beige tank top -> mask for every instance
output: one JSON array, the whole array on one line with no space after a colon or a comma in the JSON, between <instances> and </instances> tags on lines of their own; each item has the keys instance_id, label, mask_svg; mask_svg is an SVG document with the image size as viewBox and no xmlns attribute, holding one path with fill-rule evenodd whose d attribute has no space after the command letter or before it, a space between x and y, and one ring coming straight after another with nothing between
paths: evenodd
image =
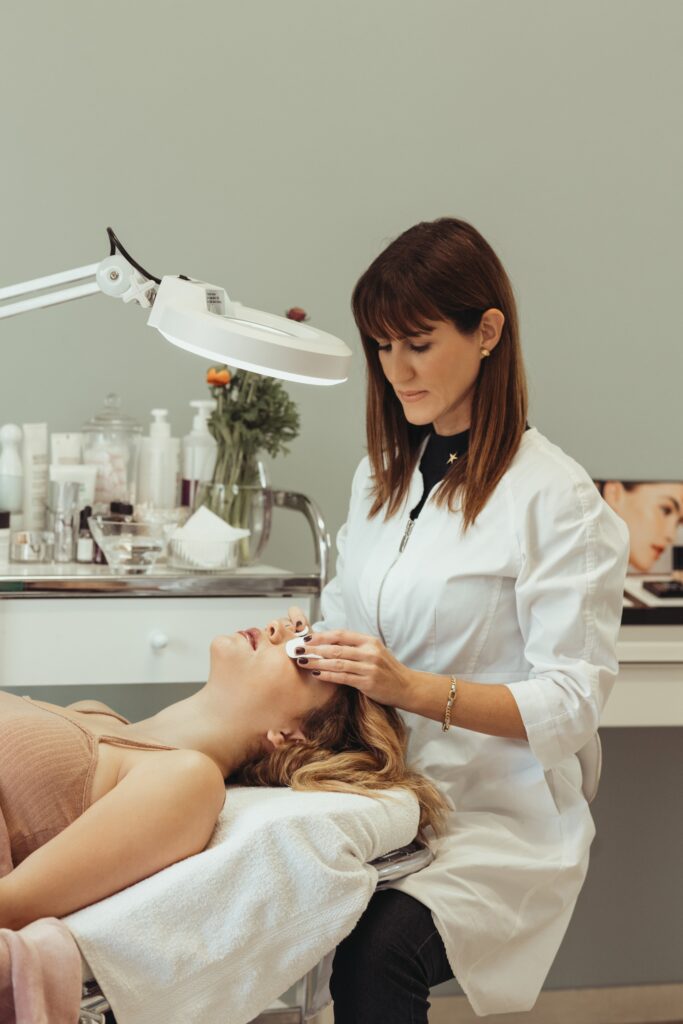
<instances>
[{"instance_id":1,"label":"beige tank top","mask_svg":"<svg viewBox=\"0 0 683 1024\"><path fill-rule=\"evenodd\" d=\"M9 837L13 866L17 866L33 851L50 840L86 810L90 804L93 778L97 763L99 742L128 748L170 750L178 748L106 734L99 736L55 706L46 707L34 700L0 691L0 805ZM95 708L78 708L79 713L106 714L126 724L130 722L109 708L99 706Z\"/></svg>"}]
</instances>

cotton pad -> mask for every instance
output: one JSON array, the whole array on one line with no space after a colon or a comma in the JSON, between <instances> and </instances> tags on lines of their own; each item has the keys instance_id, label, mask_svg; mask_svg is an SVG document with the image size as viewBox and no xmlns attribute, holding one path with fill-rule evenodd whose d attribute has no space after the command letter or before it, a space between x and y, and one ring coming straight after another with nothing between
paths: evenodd
<instances>
[{"instance_id":1,"label":"cotton pad","mask_svg":"<svg viewBox=\"0 0 683 1024\"><path fill-rule=\"evenodd\" d=\"M187 521L183 526L175 529L170 539L170 547L175 559L193 567L204 569L232 568L236 566L237 558L237 542L250 535L250 531L233 527L205 506L201 506Z\"/></svg>"},{"instance_id":2,"label":"cotton pad","mask_svg":"<svg viewBox=\"0 0 683 1024\"><path fill-rule=\"evenodd\" d=\"M295 653L295 647L302 645L302 635L306 635L307 630L305 633L296 636L292 638L285 643L285 650L289 657L294 660L301 656ZM308 652L305 656L310 659L323 660L322 656Z\"/></svg>"}]
</instances>

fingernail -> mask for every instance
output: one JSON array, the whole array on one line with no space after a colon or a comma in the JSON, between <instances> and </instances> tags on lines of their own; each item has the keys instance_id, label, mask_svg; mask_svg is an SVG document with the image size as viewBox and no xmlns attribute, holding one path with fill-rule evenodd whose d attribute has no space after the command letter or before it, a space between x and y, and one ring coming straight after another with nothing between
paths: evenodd
<instances>
[{"instance_id":1,"label":"fingernail","mask_svg":"<svg viewBox=\"0 0 683 1024\"><path fill-rule=\"evenodd\" d=\"M313 639L313 635L311 633L304 635L303 640L305 642L309 642Z\"/></svg>"},{"instance_id":2,"label":"fingernail","mask_svg":"<svg viewBox=\"0 0 683 1024\"><path fill-rule=\"evenodd\" d=\"M312 670L310 674L318 676L322 673L320 671Z\"/></svg>"},{"instance_id":3,"label":"fingernail","mask_svg":"<svg viewBox=\"0 0 683 1024\"><path fill-rule=\"evenodd\" d=\"M295 626L298 630L299 629L303 626L303 622L301 620L297 620L295 624Z\"/></svg>"},{"instance_id":4,"label":"fingernail","mask_svg":"<svg viewBox=\"0 0 683 1024\"><path fill-rule=\"evenodd\" d=\"M295 653L298 654L305 654L305 648L303 647L298 647L296 648L295 649Z\"/></svg>"},{"instance_id":5,"label":"fingernail","mask_svg":"<svg viewBox=\"0 0 683 1024\"><path fill-rule=\"evenodd\" d=\"M301 664L306 664L308 663L308 659L306 657L302 657L297 659L298 663Z\"/></svg>"}]
</instances>

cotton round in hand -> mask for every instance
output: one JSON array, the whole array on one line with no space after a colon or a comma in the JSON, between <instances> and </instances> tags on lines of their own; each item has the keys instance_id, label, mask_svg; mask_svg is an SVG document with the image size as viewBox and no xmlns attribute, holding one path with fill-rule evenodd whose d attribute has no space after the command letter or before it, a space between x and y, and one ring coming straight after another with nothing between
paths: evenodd
<instances>
[{"instance_id":1,"label":"cotton round in hand","mask_svg":"<svg viewBox=\"0 0 683 1024\"><path fill-rule=\"evenodd\" d=\"M286 652L291 659L296 660L302 655L297 655L295 649L302 644L301 636L307 635L308 631L304 630L286 642L285 647ZM324 660L322 656L308 652L305 656L310 659Z\"/></svg>"}]
</instances>

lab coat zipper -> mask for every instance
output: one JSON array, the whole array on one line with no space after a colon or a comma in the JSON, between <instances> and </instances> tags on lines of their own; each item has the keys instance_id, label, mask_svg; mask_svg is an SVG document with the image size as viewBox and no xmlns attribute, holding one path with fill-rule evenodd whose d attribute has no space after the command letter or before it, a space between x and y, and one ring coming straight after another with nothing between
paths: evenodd
<instances>
[{"instance_id":1,"label":"lab coat zipper","mask_svg":"<svg viewBox=\"0 0 683 1024\"><path fill-rule=\"evenodd\" d=\"M389 574L406 546L416 520L410 517L400 544L398 554L387 570L382 580L378 594L377 601L377 631L382 642L386 645L386 641L380 625L380 608L382 591L386 580Z\"/></svg>"}]
</instances>

